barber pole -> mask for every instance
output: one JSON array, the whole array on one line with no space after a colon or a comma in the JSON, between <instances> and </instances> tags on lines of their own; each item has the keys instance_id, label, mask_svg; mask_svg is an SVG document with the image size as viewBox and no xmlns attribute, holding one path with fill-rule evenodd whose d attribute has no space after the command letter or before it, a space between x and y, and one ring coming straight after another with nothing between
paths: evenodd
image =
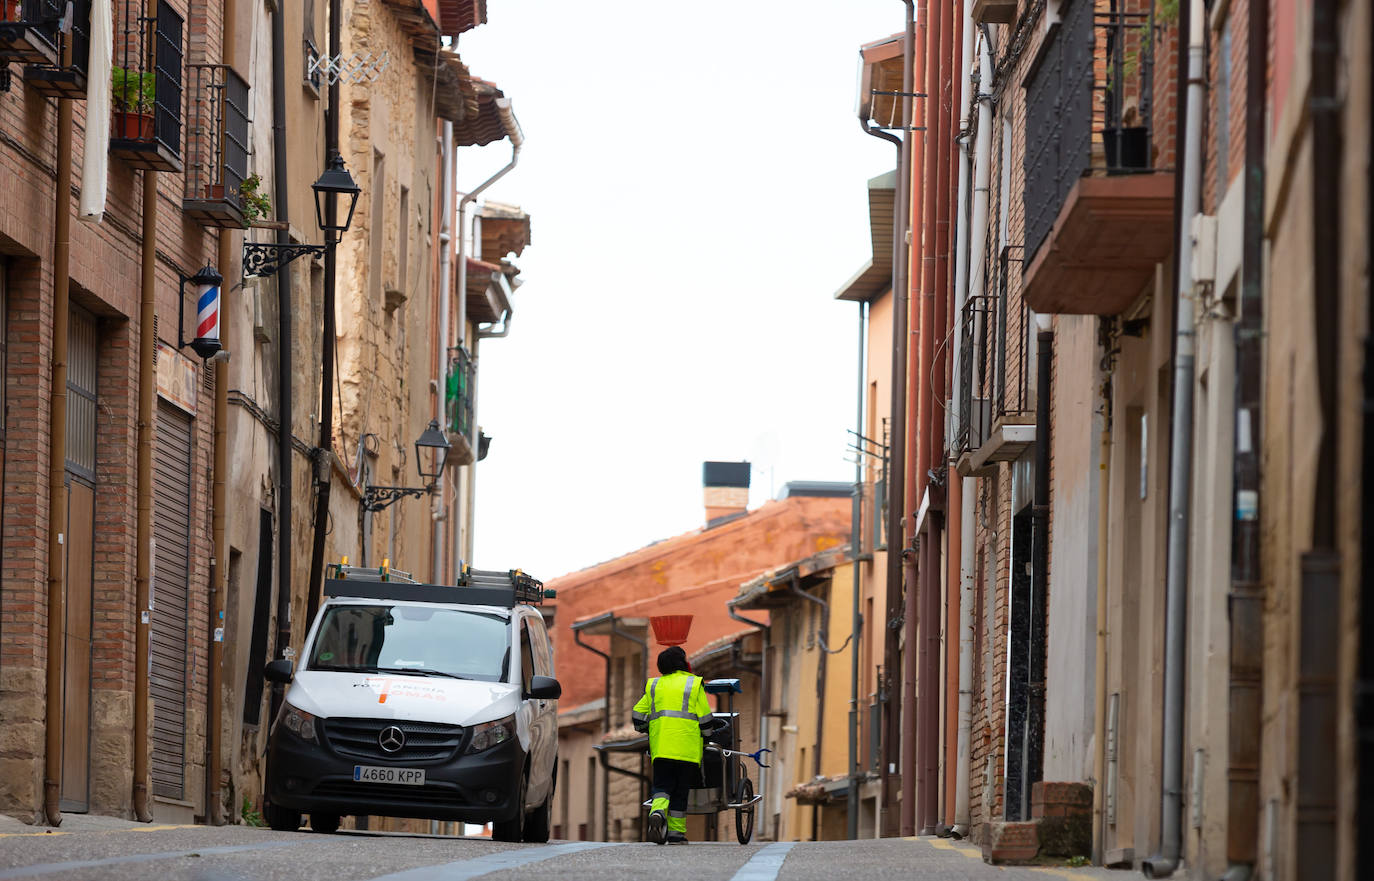
<instances>
[{"instance_id":1,"label":"barber pole","mask_svg":"<svg viewBox=\"0 0 1374 881\"><path fill-rule=\"evenodd\" d=\"M183 287L188 282L192 284L197 306L197 327L195 337L189 342L179 341L179 348L188 345L203 359L209 359L221 350L220 333L220 301L222 277L213 267L205 266L191 277L182 279ZM183 294L182 303L186 302Z\"/></svg>"}]
</instances>

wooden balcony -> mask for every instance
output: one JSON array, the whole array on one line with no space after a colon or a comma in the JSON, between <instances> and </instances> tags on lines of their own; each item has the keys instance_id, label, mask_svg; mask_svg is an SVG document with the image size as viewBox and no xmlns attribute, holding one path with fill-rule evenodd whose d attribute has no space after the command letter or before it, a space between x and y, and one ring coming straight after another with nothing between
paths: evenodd
<instances>
[{"instance_id":1,"label":"wooden balcony","mask_svg":"<svg viewBox=\"0 0 1374 881\"><path fill-rule=\"evenodd\" d=\"M1156 264L1165 260L1172 251L1174 178L1170 172L1081 177L1072 187L1048 235L1023 272L1023 298L1037 313L1114 315L1126 310L1153 276Z\"/></svg>"}]
</instances>

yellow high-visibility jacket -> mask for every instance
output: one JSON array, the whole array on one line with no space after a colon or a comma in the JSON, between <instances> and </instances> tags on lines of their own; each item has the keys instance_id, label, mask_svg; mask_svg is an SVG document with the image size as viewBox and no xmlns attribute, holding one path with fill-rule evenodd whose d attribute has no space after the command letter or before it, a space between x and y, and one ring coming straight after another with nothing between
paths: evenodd
<instances>
[{"instance_id":1,"label":"yellow high-visibility jacket","mask_svg":"<svg viewBox=\"0 0 1374 881\"><path fill-rule=\"evenodd\" d=\"M646 684L644 694L633 708L632 717L635 728L642 730L647 725L650 741L651 758L665 758L700 763L702 758L704 730L711 721L712 716L701 678L681 671L677 671L668 675L651 679Z\"/></svg>"}]
</instances>

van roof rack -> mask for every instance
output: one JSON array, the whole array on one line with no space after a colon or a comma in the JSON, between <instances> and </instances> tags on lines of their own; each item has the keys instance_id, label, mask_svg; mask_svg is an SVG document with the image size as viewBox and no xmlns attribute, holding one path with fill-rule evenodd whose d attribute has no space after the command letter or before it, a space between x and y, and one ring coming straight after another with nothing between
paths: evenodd
<instances>
[{"instance_id":1,"label":"van roof rack","mask_svg":"<svg viewBox=\"0 0 1374 881\"><path fill-rule=\"evenodd\" d=\"M386 560L380 567L364 567L348 565L346 556L343 562L326 566L329 576L338 580L352 579L377 582L394 582L410 584L417 583L410 572L391 568Z\"/></svg>"},{"instance_id":2,"label":"van roof rack","mask_svg":"<svg viewBox=\"0 0 1374 881\"><path fill-rule=\"evenodd\" d=\"M326 596L421 602L498 606L510 608L520 603L536 605L556 594L553 590L544 590L543 583L520 570L475 570L465 565L455 586L418 583L405 574L404 581L395 577L397 570L388 570L391 577L384 579L376 568L348 567L345 563L330 565L330 577L325 579L324 592Z\"/></svg>"}]
</instances>

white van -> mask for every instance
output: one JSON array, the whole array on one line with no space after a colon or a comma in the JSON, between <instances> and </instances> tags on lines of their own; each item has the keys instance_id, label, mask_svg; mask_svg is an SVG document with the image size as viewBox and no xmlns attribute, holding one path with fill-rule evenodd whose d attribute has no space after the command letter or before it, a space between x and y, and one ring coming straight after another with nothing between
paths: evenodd
<instances>
[{"instance_id":1,"label":"white van","mask_svg":"<svg viewBox=\"0 0 1374 881\"><path fill-rule=\"evenodd\" d=\"M418 584L385 572L337 567L325 584L326 600L307 634L300 669L293 672L289 659L274 660L265 667L265 678L288 686L270 735L264 816L274 830L297 830L305 813L315 831L335 832L343 815L382 815L493 824L493 838L504 841L548 841L557 767L557 702L562 688L554 676L549 636L536 604L546 595L541 583L518 571L490 572L466 569L458 587Z\"/></svg>"}]
</instances>

